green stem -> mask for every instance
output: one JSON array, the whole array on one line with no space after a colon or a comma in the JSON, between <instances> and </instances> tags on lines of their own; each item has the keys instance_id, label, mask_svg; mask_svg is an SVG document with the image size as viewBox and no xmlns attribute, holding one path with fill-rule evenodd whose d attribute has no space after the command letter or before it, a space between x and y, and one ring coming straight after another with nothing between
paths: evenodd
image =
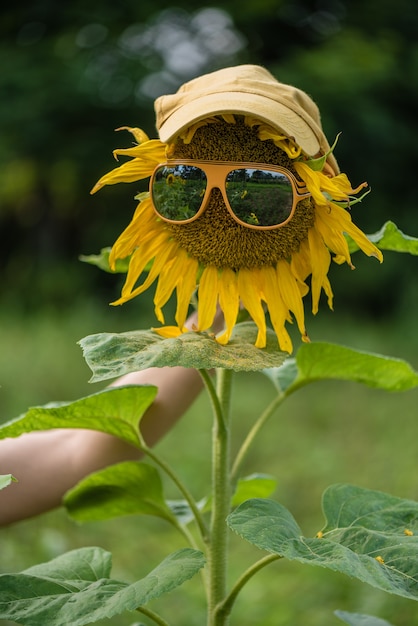
<instances>
[{"instance_id":1,"label":"green stem","mask_svg":"<svg viewBox=\"0 0 418 626\"><path fill-rule=\"evenodd\" d=\"M247 582L259 571L267 565L277 560L283 558L279 555L273 554L265 557L256 562L241 575L228 595L222 603L218 607L218 612L220 616L229 616L235 601L238 595Z\"/></svg>"},{"instance_id":2,"label":"green stem","mask_svg":"<svg viewBox=\"0 0 418 626\"><path fill-rule=\"evenodd\" d=\"M158 626L169 626L169 623L167 622L156 613L147 608L141 606L136 609L136 611L148 617L154 621Z\"/></svg>"},{"instance_id":3,"label":"green stem","mask_svg":"<svg viewBox=\"0 0 418 626\"><path fill-rule=\"evenodd\" d=\"M198 371L202 378L209 396L214 416L216 420L220 424L222 424L224 420L223 412L223 408L221 405L221 401L218 396L217 391L207 370L202 369Z\"/></svg>"},{"instance_id":4,"label":"green stem","mask_svg":"<svg viewBox=\"0 0 418 626\"><path fill-rule=\"evenodd\" d=\"M227 562L228 544L228 529L226 523L226 518L230 511L231 490L229 473L230 469L230 435L229 420L232 374L232 370L218 369L217 374L217 395L218 401L216 405L218 409L215 413L213 430L212 465L212 512L210 530L210 542L208 548L208 580L209 584L208 595L208 626L226 626L228 622L228 616L219 615L216 608L224 599L226 595Z\"/></svg>"},{"instance_id":5,"label":"green stem","mask_svg":"<svg viewBox=\"0 0 418 626\"><path fill-rule=\"evenodd\" d=\"M142 439L141 443L142 445L141 450L148 456L167 474L183 495L189 506L193 514L201 535L202 539L205 543L208 541L208 529L196 502L188 489L175 473L169 465L162 459L150 448L146 444ZM189 538L191 538L190 534L186 532Z\"/></svg>"},{"instance_id":6,"label":"green stem","mask_svg":"<svg viewBox=\"0 0 418 626\"><path fill-rule=\"evenodd\" d=\"M273 414L285 398L286 394L282 394L275 397L266 408L253 425L247 435L236 456L231 472L231 480L232 484L235 484L242 464L248 451L259 432L268 420Z\"/></svg>"}]
</instances>

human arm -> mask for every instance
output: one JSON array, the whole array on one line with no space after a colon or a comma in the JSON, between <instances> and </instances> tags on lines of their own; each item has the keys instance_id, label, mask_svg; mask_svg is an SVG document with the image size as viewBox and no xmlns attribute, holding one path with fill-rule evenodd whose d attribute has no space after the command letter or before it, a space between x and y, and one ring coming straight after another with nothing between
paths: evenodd
<instances>
[{"instance_id":1,"label":"human arm","mask_svg":"<svg viewBox=\"0 0 418 626\"><path fill-rule=\"evenodd\" d=\"M81 479L90 473L112 464L128 460L140 459L140 452L119 439L102 432L77 429L57 429L27 433L15 439L0 440L0 474L11 474L19 480L0 492L0 525L7 525L23 519L37 515L60 505L63 495ZM141 419L141 432L148 445L152 446L173 426L193 402L202 389L201 376L193 369L180 367L148 368L128 374L113 382L111 386L151 384L158 387L157 397ZM189 325L193 325L194 315L189 320Z\"/></svg>"}]
</instances>

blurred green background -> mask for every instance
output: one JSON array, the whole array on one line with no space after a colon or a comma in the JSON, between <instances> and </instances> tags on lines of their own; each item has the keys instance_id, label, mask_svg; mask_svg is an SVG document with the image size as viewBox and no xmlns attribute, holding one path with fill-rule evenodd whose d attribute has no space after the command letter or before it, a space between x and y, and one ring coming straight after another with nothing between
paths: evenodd
<instances>
[{"instance_id":1,"label":"blurred green background","mask_svg":"<svg viewBox=\"0 0 418 626\"><path fill-rule=\"evenodd\" d=\"M175 91L182 82L207 71L245 62L263 64L281 80L297 85L311 94L321 108L325 131L331 141L342 130L335 156L354 184L367 180L373 189L365 202L352 208L353 220L367 233L375 232L388 219L409 235L418 236L418 214L415 188L418 126L418 13L415 0L282 0L231 0L197 6L195 2L80 0L65 2L23 0L0 12L0 420L10 419L30 406L56 399L73 399L98 389L88 384L90 373L75 342L89 333L149 327L153 322L152 305L147 295L118 309L107 305L119 294L121 279L79 262L78 257L112 244L131 217L137 185L112 186L91 197L88 192L99 177L114 166L112 149L130 145L130 136L113 132L122 125L139 126L155 138L153 101L158 95ZM298 394L263 434L246 470L270 472L280 479L276 497L293 511L306 533L314 534L321 526L320 494L330 482L346 481L417 499L417 392L389 395L350 384L322 383ZM331 280L335 293L335 313L328 312L325 301L316 319L307 318L311 339L333 341L406 359L418 368L416 322L418 303L417 258L387 252L383 266L356 253L354 273L344 266L331 269ZM257 576L239 603L232 623L244 626L322 626L339 622L331 613L335 609L374 613L398 626L418 626L418 607L324 571L279 563ZM129 580L146 573L167 553L183 545L166 527L150 519L134 519L77 527L60 510L0 532L0 571L15 571L82 545L99 544L115 552L115 575ZM210 425L208 403L203 396L180 424L158 447L189 481L197 498L207 490ZM262 376L237 376L235 396L236 431L238 439L273 392ZM165 615L181 626L202 626L198 579L165 601ZM233 539L238 567L259 555ZM134 615L105 622L112 625L132 625Z\"/></svg>"}]
</instances>

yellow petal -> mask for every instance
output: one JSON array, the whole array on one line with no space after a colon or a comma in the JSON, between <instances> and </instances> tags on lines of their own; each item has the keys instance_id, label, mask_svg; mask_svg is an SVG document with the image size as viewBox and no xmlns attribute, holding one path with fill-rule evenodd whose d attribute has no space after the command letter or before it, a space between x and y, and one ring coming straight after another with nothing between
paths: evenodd
<instances>
[{"instance_id":1,"label":"yellow petal","mask_svg":"<svg viewBox=\"0 0 418 626\"><path fill-rule=\"evenodd\" d=\"M264 141L269 139L278 147L285 151L288 156L292 159L297 158L301 153L301 148L295 144L292 140L285 136L280 134L276 131L270 126L266 124L260 124L258 130L258 136L260 140Z\"/></svg>"},{"instance_id":2,"label":"yellow petal","mask_svg":"<svg viewBox=\"0 0 418 626\"><path fill-rule=\"evenodd\" d=\"M153 332L167 339L174 338L178 337L188 331L186 330L188 329L183 329L183 330L176 326L163 326L165 327L156 328L152 328Z\"/></svg>"},{"instance_id":3,"label":"yellow petal","mask_svg":"<svg viewBox=\"0 0 418 626\"><path fill-rule=\"evenodd\" d=\"M135 127L122 126L114 130L118 131L125 130L126 130L133 134L136 141L139 145L140 144L150 140L148 136L142 129Z\"/></svg>"},{"instance_id":4,"label":"yellow petal","mask_svg":"<svg viewBox=\"0 0 418 626\"><path fill-rule=\"evenodd\" d=\"M171 259L176 253L178 246L176 242L166 241L164 247L158 250L158 254L156 254L148 275L144 283L132 291L129 297L132 298L144 292L154 281L160 274L162 269Z\"/></svg>"},{"instance_id":5,"label":"yellow petal","mask_svg":"<svg viewBox=\"0 0 418 626\"><path fill-rule=\"evenodd\" d=\"M198 262L194 259L189 258L187 253L182 249L178 249L175 256L163 266L159 276L158 283L154 298L155 311L158 319L164 324L164 319L161 309L168 301L172 294L175 288L177 288L177 307L176 320L179 326L184 325L190 303L191 296L196 286L196 277L198 266Z\"/></svg>"},{"instance_id":6,"label":"yellow petal","mask_svg":"<svg viewBox=\"0 0 418 626\"><path fill-rule=\"evenodd\" d=\"M291 260L291 266L292 272L297 278L299 282L298 284L302 284L306 286L304 282L311 273L312 269L311 259L309 245L307 238L301 242L298 252L293 254Z\"/></svg>"},{"instance_id":7,"label":"yellow petal","mask_svg":"<svg viewBox=\"0 0 418 626\"><path fill-rule=\"evenodd\" d=\"M175 316L175 320L180 327L184 326L187 316L192 296L196 288L197 276L199 265L197 260L188 256L188 255L185 251L181 250L178 257L178 264L176 267L180 277L180 281L177 285L177 306Z\"/></svg>"},{"instance_id":8,"label":"yellow petal","mask_svg":"<svg viewBox=\"0 0 418 626\"><path fill-rule=\"evenodd\" d=\"M213 266L207 266L204 270L200 279L198 294L198 330L201 331L207 330L212 324L215 316L218 296L218 269Z\"/></svg>"},{"instance_id":9,"label":"yellow petal","mask_svg":"<svg viewBox=\"0 0 418 626\"><path fill-rule=\"evenodd\" d=\"M376 257L381 263L383 260L383 254L352 221L350 215L346 209L342 208L335 204L331 204L332 214L342 225L342 229L354 240L362 251L367 255Z\"/></svg>"},{"instance_id":10,"label":"yellow petal","mask_svg":"<svg viewBox=\"0 0 418 626\"><path fill-rule=\"evenodd\" d=\"M295 316L301 335L306 335L306 332L304 320L304 308L300 290L298 286L297 281L291 271L291 267L287 261L279 261L277 265L277 278L279 290L283 301L287 307Z\"/></svg>"},{"instance_id":11,"label":"yellow petal","mask_svg":"<svg viewBox=\"0 0 418 626\"><path fill-rule=\"evenodd\" d=\"M227 344L229 340L236 322L239 310L239 298L237 276L235 272L229 268L224 268L219 277L218 287L219 291L219 303L220 307L223 312L225 321L225 330L222 334L217 336L217 341L223 345Z\"/></svg>"},{"instance_id":12,"label":"yellow petal","mask_svg":"<svg viewBox=\"0 0 418 626\"><path fill-rule=\"evenodd\" d=\"M159 241L155 248L148 249L148 253L145 257L142 248L135 251L131 258L126 281L122 289L121 298L113 303L115 305L121 304L133 298L147 290L159 275L165 264L168 263L177 250L177 243L164 241ZM154 259L150 270L144 283L135 288L134 287L140 275L151 259Z\"/></svg>"},{"instance_id":13,"label":"yellow petal","mask_svg":"<svg viewBox=\"0 0 418 626\"><path fill-rule=\"evenodd\" d=\"M330 309L333 310L333 293L330 282L328 278L328 276L325 276L323 280L322 287L327 297L327 303Z\"/></svg>"},{"instance_id":14,"label":"yellow petal","mask_svg":"<svg viewBox=\"0 0 418 626\"><path fill-rule=\"evenodd\" d=\"M320 181L319 176L318 178L317 173L304 163L300 162L294 162L294 166L296 171L305 183L317 205L327 205L327 201L321 190Z\"/></svg>"},{"instance_id":15,"label":"yellow petal","mask_svg":"<svg viewBox=\"0 0 418 626\"><path fill-rule=\"evenodd\" d=\"M312 263L312 279L311 283L312 297L312 311L315 315L318 311L319 301L322 288L325 284L330 285L327 276L331 258L328 250L325 246L321 236L319 234L314 227L308 230L308 237ZM328 300L330 303L330 294L328 294Z\"/></svg>"},{"instance_id":16,"label":"yellow petal","mask_svg":"<svg viewBox=\"0 0 418 626\"><path fill-rule=\"evenodd\" d=\"M266 344L266 323L264 310L262 304L262 281L259 270L241 268L238 273L238 286L240 297L246 310L247 310L258 328L258 333L255 345L259 348L264 348Z\"/></svg>"},{"instance_id":17,"label":"yellow petal","mask_svg":"<svg viewBox=\"0 0 418 626\"><path fill-rule=\"evenodd\" d=\"M137 159L134 159L105 174L96 184L93 188L90 193L93 194L100 190L103 186L115 184L122 182L128 183L137 181L150 176L152 174L154 167Z\"/></svg>"},{"instance_id":18,"label":"yellow petal","mask_svg":"<svg viewBox=\"0 0 418 626\"><path fill-rule=\"evenodd\" d=\"M130 258L127 276L126 277L124 286L122 290L121 297L110 304L114 305L114 306L122 304L129 300L129 295L137 281L139 277L145 269L148 263L152 260L153 254L147 255L145 250L142 248L134 251Z\"/></svg>"},{"instance_id":19,"label":"yellow petal","mask_svg":"<svg viewBox=\"0 0 418 626\"><path fill-rule=\"evenodd\" d=\"M93 194L106 185L122 182L134 182L150 176L157 165L161 162L165 160L166 145L158 140L151 140L129 149L119 149L114 151L114 156L121 155L135 157L129 161L109 172L99 179L99 180L93 188L90 193Z\"/></svg>"},{"instance_id":20,"label":"yellow petal","mask_svg":"<svg viewBox=\"0 0 418 626\"><path fill-rule=\"evenodd\" d=\"M349 201L349 196L357 193L363 188L367 186L367 183L360 184L357 188L353 189L350 182L345 174L341 173L335 176L328 176L322 172L313 170L306 163L298 161L294 163L295 169L304 182L311 193L317 205L327 205L329 200L324 193L329 197L335 200Z\"/></svg>"},{"instance_id":21,"label":"yellow petal","mask_svg":"<svg viewBox=\"0 0 418 626\"><path fill-rule=\"evenodd\" d=\"M163 324L165 323L164 315L162 311L162 308L170 298L176 286L179 279L178 274L173 269L175 263L175 259L173 259L164 266L158 278L157 286L154 297L154 312L159 322Z\"/></svg>"},{"instance_id":22,"label":"yellow petal","mask_svg":"<svg viewBox=\"0 0 418 626\"><path fill-rule=\"evenodd\" d=\"M142 243L154 238L162 230L158 222L149 199L145 199L144 201L140 202L135 212L131 222L118 238L114 244L110 253L109 262L111 269L115 268L116 260L125 258L131 255L136 248Z\"/></svg>"},{"instance_id":23,"label":"yellow petal","mask_svg":"<svg viewBox=\"0 0 418 626\"><path fill-rule=\"evenodd\" d=\"M346 262L352 267L350 254L347 241L343 234L342 228L343 224L336 224L330 217L332 212L331 208L318 207L316 215L315 227L322 237L326 246L334 253L338 256L343 257Z\"/></svg>"},{"instance_id":24,"label":"yellow petal","mask_svg":"<svg viewBox=\"0 0 418 626\"><path fill-rule=\"evenodd\" d=\"M166 160L166 151L167 145L158 140L153 139L129 148L121 149L116 149L112 152L116 158L120 155L129 156L133 158L137 158L145 163L146 162L154 166Z\"/></svg>"},{"instance_id":25,"label":"yellow petal","mask_svg":"<svg viewBox=\"0 0 418 626\"><path fill-rule=\"evenodd\" d=\"M159 252L163 253L168 243L166 234L163 232L153 238L148 240L140 245L133 253L130 260L127 276L125 283L124 290L128 289L131 290L134 286L139 277L146 267L154 258Z\"/></svg>"},{"instance_id":26,"label":"yellow petal","mask_svg":"<svg viewBox=\"0 0 418 626\"><path fill-rule=\"evenodd\" d=\"M328 192L333 199L338 200L348 200L349 195L358 193L362 188L367 187L367 183L362 183L355 189L353 189L349 180L346 174L342 173L332 177L327 176L321 172L316 172L320 181L321 190Z\"/></svg>"},{"instance_id":27,"label":"yellow petal","mask_svg":"<svg viewBox=\"0 0 418 626\"><path fill-rule=\"evenodd\" d=\"M288 310L281 298L276 271L273 267L266 267L262 269L263 279L263 288L273 328L277 336L280 349L290 354L293 350L292 341L285 327L285 325L288 315Z\"/></svg>"}]
</instances>

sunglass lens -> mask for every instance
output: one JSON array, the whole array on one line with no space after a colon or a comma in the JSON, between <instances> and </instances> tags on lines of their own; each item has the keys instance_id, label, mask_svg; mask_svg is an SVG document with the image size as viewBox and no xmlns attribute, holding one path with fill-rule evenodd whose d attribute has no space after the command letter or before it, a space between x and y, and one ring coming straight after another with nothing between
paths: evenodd
<instances>
[{"instance_id":1,"label":"sunglass lens","mask_svg":"<svg viewBox=\"0 0 418 626\"><path fill-rule=\"evenodd\" d=\"M157 212L160 216L169 220L178 221L185 221L192 218L196 215L200 208L207 184L206 174L198 167L180 164L171 166L162 166L155 172L152 185L151 193L154 206Z\"/></svg>"},{"instance_id":2,"label":"sunglass lens","mask_svg":"<svg viewBox=\"0 0 418 626\"><path fill-rule=\"evenodd\" d=\"M248 168L241 168L230 171L226 179L226 191L229 202L234 213L245 224L262 227L277 226L286 221L291 214L293 203L293 188L290 180L286 174L281 172Z\"/></svg>"}]
</instances>

